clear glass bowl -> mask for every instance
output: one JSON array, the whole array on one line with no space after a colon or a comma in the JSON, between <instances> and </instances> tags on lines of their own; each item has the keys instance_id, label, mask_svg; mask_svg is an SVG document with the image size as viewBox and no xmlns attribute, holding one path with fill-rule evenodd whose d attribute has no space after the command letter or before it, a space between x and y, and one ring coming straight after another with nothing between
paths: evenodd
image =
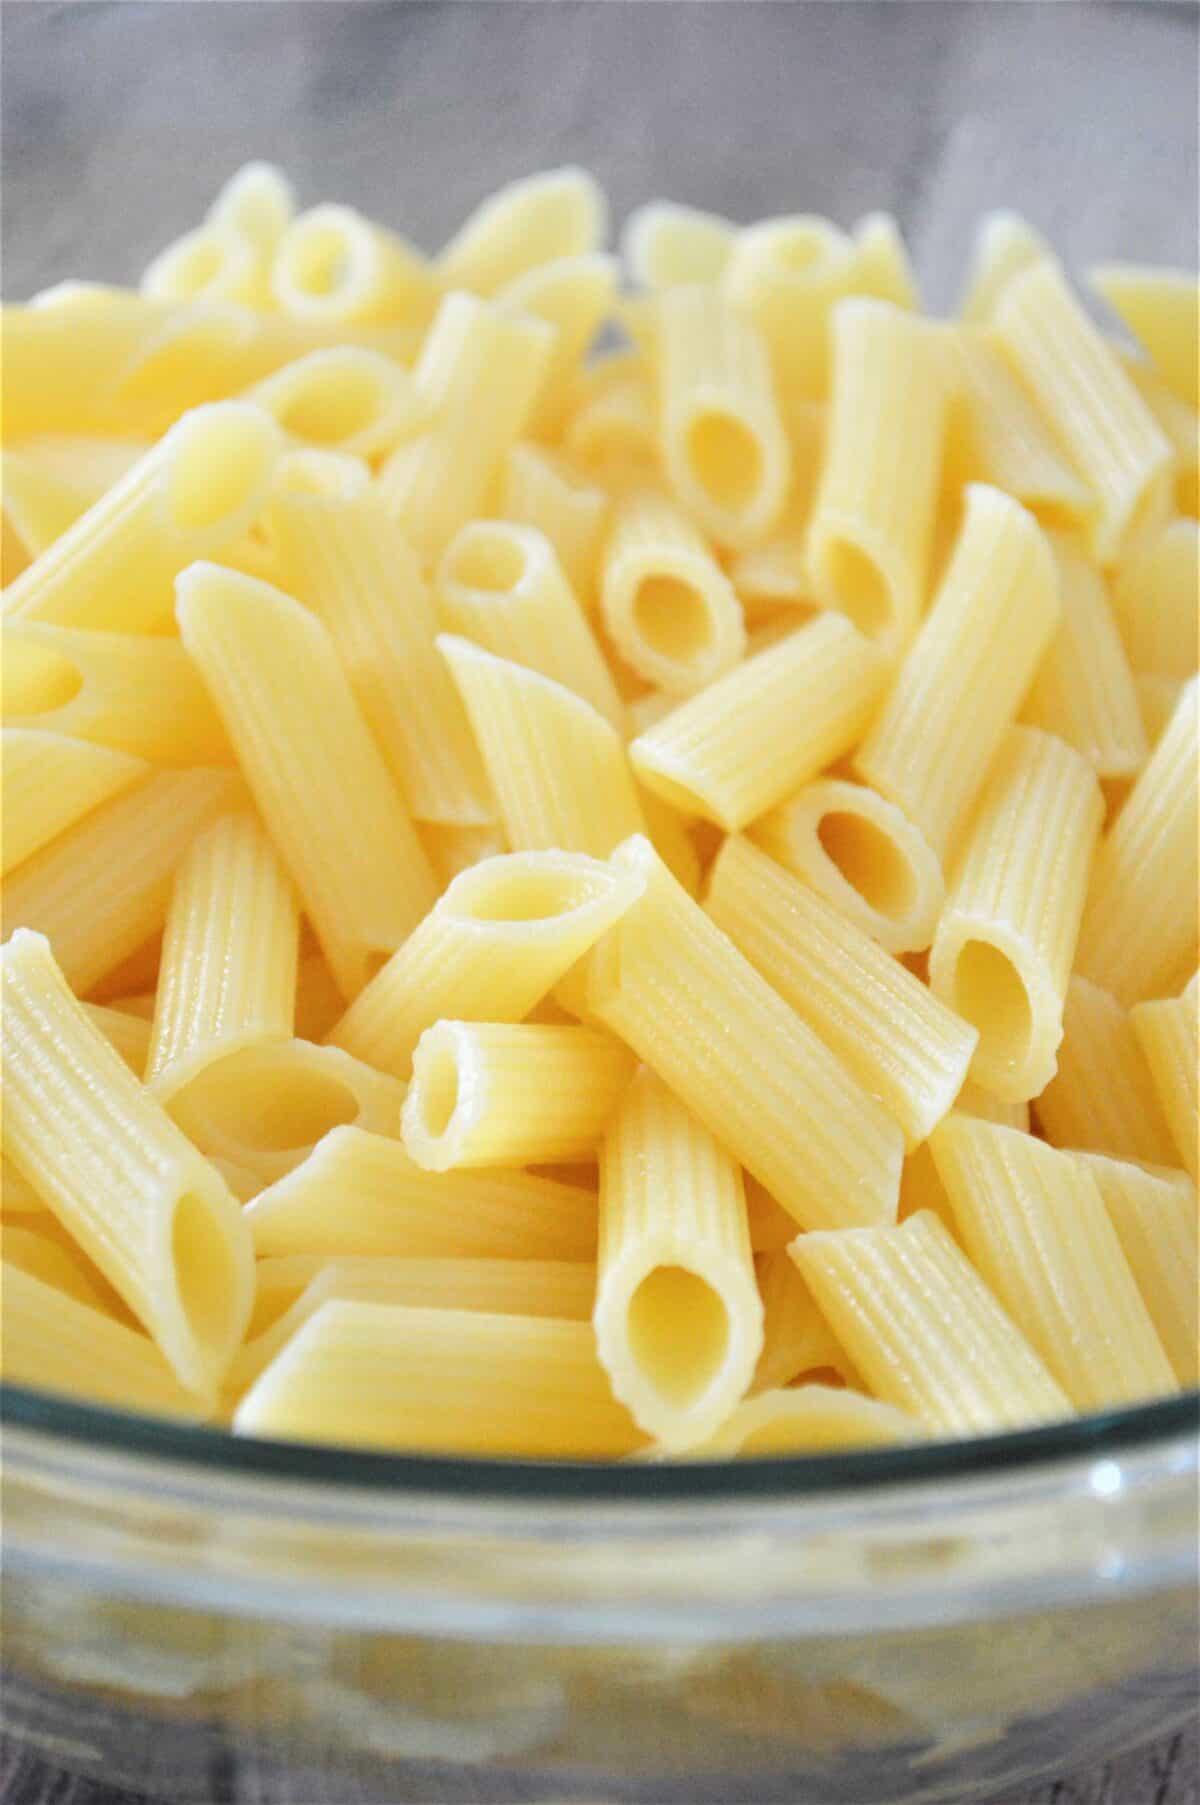
<instances>
[{"instance_id":1,"label":"clear glass bowl","mask_svg":"<svg viewBox=\"0 0 1200 1805\"><path fill-rule=\"evenodd\" d=\"M190 1803L225 1798L234 1764L254 1770L244 1795L294 1804L326 1795L332 1773L353 1772L371 1800L529 1802L968 1801L1167 1732L1193 1712L1196 1693L1197 1396L1016 1436L846 1457L657 1469L406 1459L239 1442L7 1388L4 1398L4 1728L60 1765ZM746 218L803 208L848 222L874 206L898 213L936 304L951 299L978 211L1003 204L1027 213L1079 268L1092 256L1196 262L1196 12L1148 5L287 5L224 7L183 3L5 10L5 286L19 296L70 274L129 281L166 239L198 218L221 180L249 155L277 157L308 199L349 199L433 245L491 185L539 165L579 160L605 180L617 218L660 193Z\"/></svg>"}]
</instances>

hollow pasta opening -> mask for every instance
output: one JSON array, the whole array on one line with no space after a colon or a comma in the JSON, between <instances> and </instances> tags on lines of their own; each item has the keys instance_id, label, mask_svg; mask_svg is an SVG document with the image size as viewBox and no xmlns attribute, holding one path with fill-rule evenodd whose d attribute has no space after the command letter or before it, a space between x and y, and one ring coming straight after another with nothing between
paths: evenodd
<instances>
[{"instance_id":1,"label":"hollow pasta opening","mask_svg":"<svg viewBox=\"0 0 1200 1805\"><path fill-rule=\"evenodd\" d=\"M600 892L595 882L582 876L526 872L498 878L490 874L478 883L477 894L468 896L463 913L470 919L482 922L534 923L559 918L592 901Z\"/></svg>"},{"instance_id":2,"label":"hollow pasta opening","mask_svg":"<svg viewBox=\"0 0 1200 1805\"><path fill-rule=\"evenodd\" d=\"M684 1411L695 1403L706 1393L725 1360L729 1339L729 1317L722 1297L698 1274L679 1266L658 1266L640 1282L628 1305L627 1331L630 1350L643 1376L670 1406Z\"/></svg>"},{"instance_id":3,"label":"hollow pasta opening","mask_svg":"<svg viewBox=\"0 0 1200 1805\"><path fill-rule=\"evenodd\" d=\"M264 414L257 421L251 409L238 410L235 424L224 406L196 409L175 430L177 437L172 449L167 488L168 509L177 528L182 531L202 531L237 513L265 481L271 461L277 449L277 429Z\"/></svg>"},{"instance_id":4,"label":"hollow pasta opening","mask_svg":"<svg viewBox=\"0 0 1200 1805\"><path fill-rule=\"evenodd\" d=\"M459 1075L458 1060L452 1046L441 1045L432 1050L423 1061L419 1079L419 1092L421 1119L427 1135L436 1140L445 1135L459 1103Z\"/></svg>"},{"instance_id":5,"label":"hollow pasta opening","mask_svg":"<svg viewBox=\"0 0 1200 1805\"><path fill-rule=\"evenodd\" d=\"M980 1048L992 1059L1014 1069L1022 1065L1027 1055L1033 1027L1031 1008L1025 984L1010 958L989 942L969 938L961 948L955 966L952 1002L956 1012L980 1031Z\"/></svg>"},{"instance_id":6,"label":"hollow pasta opening","mask_svg":"<svg viewBox=\"0 0 1200 1805\"><path fill-rule=\"evenodd\" d=\"M875 561L859 547L844 539L834 539L826 550L826 564L829 580L839 605L863 634L873 638L883 633L891 624L893 616L890 587Z\"/></svg>"},{"instance_id":7,"label":"hollow pasta opening","mask_svg":"<svg viewBox=\"0 0 1200 1805\"><path fill-rule=\"evenodd\" d=\"M376 372L348 363L313 371L310 380L298 383L275 410L279 424L292 435L315 444L337 445L367 429L376 421L383 404L380 381Z\"/></svg>"},{"instance_id":8,"label":"hollow pasta opening","mask_svg":"<svg viewBox=\"0 0 1200 1805\"><path fill-rule=\"evenodd\" d=\"M84 675L72 661L56 649L14 635L5 646L4 656L0 663L2 674L3 711L6 719L34 716L52 712L66 706L81 692Z\"/></svg>"},{"instance_id":9,"label":"hollow pasta opening","mask_svg":"<svg viewBox=\"0 0 1200 1805\"><path fill-rule=\"evenodd\" d=\"M316 299L329 299L348 285L353 267L353 259L344 229L330 221L311 222L304 231L293 233L288 262L288 273L293 287L303 294Z\"/></svg>"},{"instance_id":10,"label":"hollow pasta opening","mask_svg":"<svg viewBox=\"0 0 1200 1805\"><path fill-rule=\"evenodd\" d=\"M210 234L198 233L186 242L179 245L170 260L170 289L176 296L201 295L222 276L229 260L227 247Z\"/></svg>"},{"instance_id":11,"label":"hollow pasta opening","mask_svg":"<svg viewBox=\"0 0 1200 1805\"><path fill-rule=\"evenodd\" d=\"M506 530L477 529L461 536L450 552L445 571L446 581L471 589L500 594L514 590L525 573L527 565L525 547Z\"/></svg>"},{"instance_id":12,"label":"hollow pasta opening","mask_svg":"<svg viewBox=\"0 0 1200 1805\"><path fill-rule=\"evenodd\" d=\"M712 618L706 599L693 585L673 576L656 574L643 579L638 585L633 604L633 620L637 633L649 651L669 662L686 665L700 658L711 646L713 634Z\"/></svg>"},{"instance_id":13,"label":"hollow pasta opening","mask_svg":"<svg viewBox=\"0 0 1200 1805\"><path fill-rule=\"evenodd\" d=\"M735 415L712 412L699 416L690 423L686 439L686 454L693 477L713 504L724 511L736 513L748 507L756 497L762 482L763 456L758 439L745 423Z\"/></svg>"},{"instance_id":14,"label":"hollow pasta opening","mask_svg":"<svg viewBox=\"0 0 1200 1805\"><path fill-rule=\"evenodd\" d=\"M171 1256L179 1302L191 1333L205 1358L219 1358L226 1352L230 1325L230 1302L238 1294L239 1272L228 1235L212 1206L194 1193L184 1192L175 1205L171 1227Z\"/></svg>"},{"instance_id":15,"label":"hollow pasta opening","mask_svg":"<svg viewBox=\"0 0 1200 1805\"><path fill-rule=\"evenodd\" d=\"M867 817L848 811L831 811L821 817L817 829L819 843L827 856L850 885L876 913L894 919L904 916L913 904L916 885L910 863L888 835Z\"/></svg>"},{"instance_id":16,"label":"hollow pasta opening","mask_svg":"<svg viewBox=\"0 0 1200 1805\"><path fill-rule=\"evenodd\" d=\"M250 1049L217 1062L193 1082L176 1100L186 1124L192 1123L201 1139L212 1135L228 1145L263 1153L288 1153L309 1148L333 1128L355 1122L360 1110L359 1098L347 1082L327 1071L294 1061L287 1053L279 1059L268 1049Z\"/></svg>"}]
</instances>

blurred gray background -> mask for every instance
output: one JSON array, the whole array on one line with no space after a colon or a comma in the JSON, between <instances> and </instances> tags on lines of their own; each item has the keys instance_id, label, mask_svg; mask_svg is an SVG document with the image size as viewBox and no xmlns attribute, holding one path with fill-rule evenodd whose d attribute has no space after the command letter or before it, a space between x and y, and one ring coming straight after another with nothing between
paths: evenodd
<instances>
[{"instance_id":1,"label":"blurred gray background","mask_svg":"<svg viewBox=\"0 0 1200 1805\"><path fill-rule=\"evenodd\" d=\"M662 194L750 219L777 211L821 210L845 224L873 206L899 215L935 303L956 292L975 214L986 206L1015 206L1052 235L1074 265L1113 254L1195 264L1197 251L1198 23L1195 6L1079 0L859 0L840 4L657 0L457 0L451 4L333 0L124 0L3 6L3 291L14 300L68 274L129 282L164 241L197 221L225 175L252 154L280 160L294 176L302 201L347 200L406 230L431 249L491 186L533 168L570 159L592 167L608 188L618 222L638 200Z\"/></svg>"}]
</instances>

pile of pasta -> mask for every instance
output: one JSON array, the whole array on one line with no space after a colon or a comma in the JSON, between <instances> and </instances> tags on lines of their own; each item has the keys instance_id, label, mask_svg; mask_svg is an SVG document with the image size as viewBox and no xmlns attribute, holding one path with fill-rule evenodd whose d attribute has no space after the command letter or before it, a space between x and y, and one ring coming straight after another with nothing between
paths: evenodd
<instances>
[{"instance_id":1,"label":"pile of pasta","mask_svg":"<svg viewBox=\"0 0 1200 1805\"><path fill-rule=\"evenodd\" d=\"M591 1458L779 1453L994 1432L1162 1396L1197 1382L1197 288L1191 276L1121 264L1092 278L1131 336L1095 325L1048 245L1014 214L986 218L959 316L923 316L896 223L874 214L849 233L808 215L743 226L664 201L637 210L610 256L605 199L586 173L562 168L492 195L434 258L344 205L298 211L283 175L259 163L237 173L202 224L154 260L136 291L72 281L4 311L3 1373L15 1383L258 1435L405 1450Z\"/></svg>"}]
</instances>

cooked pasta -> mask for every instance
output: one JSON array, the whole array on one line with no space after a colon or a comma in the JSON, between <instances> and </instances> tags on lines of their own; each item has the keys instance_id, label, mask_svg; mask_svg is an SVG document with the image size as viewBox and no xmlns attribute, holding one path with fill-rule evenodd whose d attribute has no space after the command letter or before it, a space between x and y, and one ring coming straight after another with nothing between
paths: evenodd
<instances>
[{"instance_id":1,"label":"cooked pasta","mask_svg":"<svg viewBox=\"0 0 1200 1805\"><path fill-rule=\"evenodd\" d=\"M521 442L510 447L505 459L499 494L500 511L504 519L536 529L552 544L565 576L580 603L589 611L594 604L595 579L608 502L605 493L572 471L550 450L538 444Z\"/></svg>"},{"instance_id":2,"label":"cooked pasta","mask_svg":"<svg viewBox=\"0 0 1200 1805\"><path fill-rule=\"evenodd\" d=\"M350 207L326 203L299 215L286 226L274 251L271 269L271 289L276 304L289 314L326 323L346 324L425 320L435 308L439 286L427 263L405 239L375 224Z\"/></svg>"},{"instance_id":3,"label":"cooked pasta","mask_svg":"<svg viewBox=\"0 0 1200 1805\"><path fill-rule=\"evenodd\" d=\"M415 435L430 418L431 404L417 386L413 376L392 359L361 346L334 346L313 352L277 370L251 387L246 396L270 413L290 439L302 444L364 457L384 455Z\"/></svg>"},{"instance_id":4,"label":"cooked pasta","mask_svg":"<svg viewBox=\"0 0 1200 1805\"><path fill-rule=\"evenodd\" d=\"M621 235L621 250L630 275L637 284L652 290L668 289L682 284L711 283L720 279L732 252L736 229L722 217L670 201L653 201L637 207L627 219Z\"/></svg>"},{"instance_id":5,"label":"cooked pasta","mask_svg":"<svg viewBox=\"0 0 1200 1805\"><path fill-rule=\"evenodd\" d=\"M1195 1182L1198 1177L1197 1133L1200 1126L1200 1101L1198 1097L1198 1057L1197 1034L1198 983L1195 975L1179 996L1141 1003L1132 1010L1130 1019L1150 1072L1162 1109L1180 1157Z\"/></svg>"},{"instance_id":6,"label":"cooked pasta","mask_svg":"<svg viewBox=\"0 0 1200 1805\"><path fill-rule=\"evenodd\" d=\"M5 874L99 805L151 774L145 761L54 732L5 725L0 749L3 825L3 870Z\"/></svg>"},{"instance_id":7,"label":"cooked pasta","mask_svg":"<svg viewBox=\"0 0 1200 1805\"><path fill-rule=\"evenodd\" d=\"M799 215L762 222L738 233L721 281L734 306L756 325L768 345L777 392L823 399L828 384L829 356L826 327L832 306L851 290L857 256L852 242L832 225L816 216Z\"/></svg>"},{"instance_id":8,"label":"cooked pasta","mask_svg":"<svg viewBox=\"0 0 1200 1805\"><path fill-rule=\"evenodd\" d=\"M1195 273L1124 263L1101 266L1089 272L1089 281L1144 347L1155 365L1181 399L1196 406L1200 339L1200 294Z\"/></svg>"},{"instance_id":9,"label":"cooked pasta","mask_svg":"<svg viewBox=\"0 0 1200 1805\"><path fill-rule=\"evenodd\" d=\"M606 236L608 212L605 196L592 176L580 168L568 166L515 181L491 194L466 220L439 256L438 274L447 287L465 288L479 295L492 295L528 271L561 258L581 256L596 250Z\"/></svg>"},{"instance_id":10,"label":"cooked pasta","mask_svg":"<svg viewBox=\"0 0 1200 1805\"><path fill-rule=\"evenodd\" d=\"M1071 1155L1093 1177L1160 1339L1181 1384L1200 1383L1200 1300L1195 1279L1200 1251L1195 1188L1181 1172L1148 1167L1098 1154Z\"/></svg>"},{"instance_id":11,"label":"cooked pasta","mask_svg":"<svg viewBox=\"0 0 1200 1805\"><path fill-rule=\"evenodd\" d=\"M594 253L553 259L520 273L500 289L496 298L501 305L550 325L557 333L553 350L537 401L528 419L528 430L533 437L553 436L568 412L575 369L612 313L616 303L617 266L614 258Z\"/></svg>"},{"instance_id":12,"label":"cooked pasta","mask_svg":"<svg viewBox=\"0 0 1200 1805\"><path fill-rule=\"evenodd\" d=\"M856 1391L815 1383L763 1392L741 1403L707 1442L687 1450L691 1459L819 1453L828 1450L881 1446L917 1439L921 1432L917 1420L908 1413Z\"/></svg>"},{"instance_id":13,"label":"cooked pasta","mask_svg":"<svg viewBox=\"0 0 1200 1805\"><path fill-rule=\"evenodd\" d=\"M852 1382L855 1376L852 1365L821 1314L785 1244L773 1252L761 1254L755 1262L763 1310L763 1344L749 1390L755 1395L794 1383L801 1375L826 1370L835 1371L844 1381Z\"/></svg>"},{"instance_id":14,"label":"cooked pasta","mask_svg":"<svg viewBox=\"0 0 1200 1805\"><path fill-rule=\"evenodd\" d=\"M1173 1142L1130 1016L1113 995L1076 973L1068 984L1063 1011L1063 1038L1058 1051L1056 1074L1035 1101L1037 1120L1047 1140L1055 1147L1089 1149L1123 1159L1168 1164L1175 1158Z\"/></svg>"},{"instance_id":15,"label":"cooked pasta","mask_svg":"<svg viewBox=\"0 0 1200 1805\"><path fill-rule=\"evenodd\" d=\"M1197 672L1199 629L1197 599L1200 589L1200 522L1180 516L1169 522L1157 536L1133 551L1115 572L1112 595L1114 615L1132 667L1140 673L1151 673L1186 681Z\"/></svg>"}]
</instances>

